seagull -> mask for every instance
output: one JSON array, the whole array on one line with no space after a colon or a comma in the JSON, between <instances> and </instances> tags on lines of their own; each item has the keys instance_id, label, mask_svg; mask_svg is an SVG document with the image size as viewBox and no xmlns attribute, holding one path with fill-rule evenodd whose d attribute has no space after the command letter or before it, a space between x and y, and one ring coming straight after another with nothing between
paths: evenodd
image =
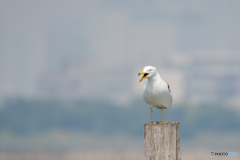
<instances>
[{"instance_id":1,"label":"seagull","mask_svg":"<svg viewBox=\"0 0 240 160\"><path fill-rule=\"evenodd\" d=\"M142 74L143 74L143 77L140 79L139 84L144 78L148 79L145 85L144 89L143 98L147 104L148 103L151 107L151 111L150 109L151 117L151 122L149 123L153 123L152 118L152 112L153 112L152 108L157 107L157 108L162 110L162 115L160 123L167 123L163 121L163 115L164 109L168 108L171 104L173 99L171 93L169 84L161 78L160 74L158 72L155 67L151 66L147 66L145 67L144 67L143 71L138 74L138 76Z\"/></svg>"}]
</instances>

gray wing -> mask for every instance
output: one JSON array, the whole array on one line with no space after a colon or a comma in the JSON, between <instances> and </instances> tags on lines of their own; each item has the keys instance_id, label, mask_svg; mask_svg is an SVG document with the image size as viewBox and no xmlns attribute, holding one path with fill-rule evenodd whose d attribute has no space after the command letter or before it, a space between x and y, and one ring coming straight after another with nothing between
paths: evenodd
<instances>
[{"instance_id":1,"label":"gray wing","mask_svg":"<svg viewBox=\"0 0 240 160\"><path fill-rule=\"evenodd\" d=\"M171 93L170 86L167 82L169 92Z\"/></svg>"}]
</instances>

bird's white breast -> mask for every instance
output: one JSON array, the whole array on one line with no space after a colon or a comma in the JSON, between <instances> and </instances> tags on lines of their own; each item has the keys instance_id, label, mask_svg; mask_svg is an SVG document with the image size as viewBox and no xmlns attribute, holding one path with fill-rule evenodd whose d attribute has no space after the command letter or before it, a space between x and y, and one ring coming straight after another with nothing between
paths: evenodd
<instances>
[{"instance_id":1,"label":"bird's white breast","mask_svg":"<svg viewBox=\"0 0 240 160\"><path fill-rule=\"evenodd\" d=\"M147 82L144 90L143 97L146 102L152 106L160 108L165 107L163 108L167 108L171 105L172 101L172 96L168 89L168 84L164 81L159 81L161 82L151 83Z\"/></svg>"}]
</instances>

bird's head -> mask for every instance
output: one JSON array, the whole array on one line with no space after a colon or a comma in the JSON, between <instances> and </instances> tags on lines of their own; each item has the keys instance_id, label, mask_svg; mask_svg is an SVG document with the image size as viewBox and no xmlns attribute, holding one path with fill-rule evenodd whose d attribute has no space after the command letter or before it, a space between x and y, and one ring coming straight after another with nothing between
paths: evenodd
<instances>
[{"instance_id":1,"label":"bird's head","mask_svg":"<svg viewBox=\"0 0 240 160\"><path fill-rule=\"evenodd\" d=\"M138 76L141 74L143 74L143 76L140 80L139 82L140 82L144 79L146 78L150 78L155 76L157 72L155 67L151 66L148 66L144 67L143 71L138 74Z\"/></svg>"}]
</instances>

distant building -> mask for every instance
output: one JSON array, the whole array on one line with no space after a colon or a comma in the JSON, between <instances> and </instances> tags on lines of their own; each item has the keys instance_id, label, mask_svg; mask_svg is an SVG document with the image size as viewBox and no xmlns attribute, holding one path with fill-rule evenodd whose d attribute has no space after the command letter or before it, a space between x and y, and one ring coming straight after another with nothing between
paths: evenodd
<instances>
[{"instance_id":1,"label":"distant building","mask_svg":"<svg viewBox=\"0 0 240 160\"><path fill-rule=\"evenodd\" d=\"M210 50L206 51L200 51L196 53L193 53L193 58L191 62L187 68L186 77L186 90L187 96L191 99L195 101L202 102L212 102L234 104L240 104L238 100L240 96L240 76L239 72L240 68L240 55L238 52L221 50Z\"/></svg>"}]
</instances>

